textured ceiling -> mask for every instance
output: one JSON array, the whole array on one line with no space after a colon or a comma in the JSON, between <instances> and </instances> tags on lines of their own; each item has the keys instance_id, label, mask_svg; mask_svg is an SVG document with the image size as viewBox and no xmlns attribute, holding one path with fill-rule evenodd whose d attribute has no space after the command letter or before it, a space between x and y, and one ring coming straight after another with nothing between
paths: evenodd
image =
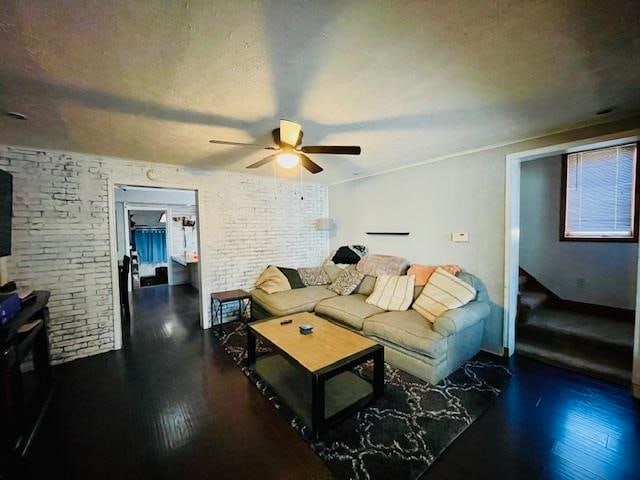
<instances>
[{"instance_id":1,"label":"textured ceiling","mask_svg":"<svg viewBox=\"0 0 640 480\"><path fill-rule=\"evenodd\" d=\"M330 183L416 163L452 153L515 140L596 122L595 111L616 105L612 119L640 112L640 1L458 1L243 1L50 1L1 0L0 9L0 110L17 110L30 116L29 122L0 117L0 143L44 147L209 168L240 170L269 152L208 144L210 138L269 143L269 133L282 117L302 123L307 144L360 144L364 151L359 157L313 155L326 170L312 179ZM269 167L254 172L273 175Z\"/></svg>"}]
</instances>

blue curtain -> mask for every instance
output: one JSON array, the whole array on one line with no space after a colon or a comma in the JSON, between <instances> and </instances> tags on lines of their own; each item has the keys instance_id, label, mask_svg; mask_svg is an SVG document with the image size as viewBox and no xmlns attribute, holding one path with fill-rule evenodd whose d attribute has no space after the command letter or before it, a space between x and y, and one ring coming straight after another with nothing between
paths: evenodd
<instances>
[{"instance_id":1,"label":"blue curtain","mask_svg":"<svg viewBox=\"0 0 640 480\"><path fill-rule=\"evenodd\" d=\"M153 228L145 228L143 229L136 229L134 235L135 247L138 252L140 263L161 263L167 261L166 242L166 233L165 229Z\"/></svg>"}]
</instances>

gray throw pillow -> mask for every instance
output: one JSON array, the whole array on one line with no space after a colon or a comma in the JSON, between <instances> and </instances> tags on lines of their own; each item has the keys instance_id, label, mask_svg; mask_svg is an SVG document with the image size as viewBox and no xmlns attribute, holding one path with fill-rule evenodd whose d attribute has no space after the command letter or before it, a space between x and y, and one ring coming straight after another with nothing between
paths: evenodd
<instances>
[{"instance_id":1,"label":"gray throw pillow","mask_svg":"<svg viewBox=\"0 0 640 480\"><path fill-rule=\"evenodd\" d=\"M299 268L298 272L305 286L310 286L327 285L331 283L331 279L325 270L321 265L320 267L304 268Z\"/></svg>"},{"instance_id":2,"label":"gray throw pillow","mask_svg":"<svg viewBox=\"0 0 640 480\"><path fill-rule=\"evenodd\" d=\"M344 269L343 271L328 288L338 294L342 296L350 295L360 284L364 278L366 276L356 270L355 266L351 266Z\"/></svg>"}]
</instances>

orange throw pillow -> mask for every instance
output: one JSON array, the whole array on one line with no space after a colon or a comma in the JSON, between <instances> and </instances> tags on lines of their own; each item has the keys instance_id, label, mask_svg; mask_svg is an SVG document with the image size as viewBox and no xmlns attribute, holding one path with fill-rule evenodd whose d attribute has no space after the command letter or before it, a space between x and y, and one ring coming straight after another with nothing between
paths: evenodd
<instances>
[{"instance_id":1,"label":"orange throw pillow","mask_svg":"<svg viewBox=\"0 0 640 480\"><path fill-rule=\"evenodd\" d=\"M431 276L435 271L439 267L443 269L449 273L455 275L462 270L459 265L451 264L430 266L424 265L414 264L407 270L407 275L415 275L415 286L425 286Z\"/></svg>"},{"instance_id":2,"label":"orange throw pillow","mask_svg":"<svg viewBox=\"0 0 640 480\"><path fill-rule=\"evenodd\" d=\"M407 275L415 275L415 286L421 286L426 284L431 276L435 271L437 267L435 266L428 266L422 265L414 264L407 270Z\"/></svg>"}]
</instances>

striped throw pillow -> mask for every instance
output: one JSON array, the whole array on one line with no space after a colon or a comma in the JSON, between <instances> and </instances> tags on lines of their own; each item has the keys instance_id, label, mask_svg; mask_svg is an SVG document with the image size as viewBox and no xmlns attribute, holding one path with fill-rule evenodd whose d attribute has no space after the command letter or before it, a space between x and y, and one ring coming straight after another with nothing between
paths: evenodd
<instances>
[{"instance_id":1,"label":"striped throw pillow","mask_svg":"<svg viewBox=\"0 0 640 480\"><path fill-rule=\"evenodd\" d=\"M434 322L438 316L448 310L460 307L475 299L476 295L476 290L470 285L451 274L439 266L429 279L427 283L419 296L411 307L428 320Z\"/></svg>"},{"instance_id":2,"label":"striped throw pillow","mask_svg":"<svg viewBox=\"0 0 640 480\"><path fill-rule=\"evenodd\" d=\"M373 292L366 300L366 302L388 311L405 311L410 307L413 299L415 280L415 276L397 275L386 275L384 274L377 277Z\"/></svg>"}]
</instances>

